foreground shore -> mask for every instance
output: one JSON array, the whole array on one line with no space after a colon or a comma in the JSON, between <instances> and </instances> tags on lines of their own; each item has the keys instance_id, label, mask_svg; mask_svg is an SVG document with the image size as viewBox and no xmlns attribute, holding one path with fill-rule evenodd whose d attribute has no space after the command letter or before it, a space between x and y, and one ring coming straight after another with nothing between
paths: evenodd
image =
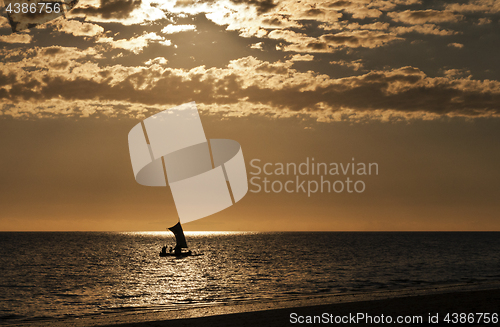
<instances>
[{"instance_id":1,"label":"foreground shore","mask_svg":"<svg viewBox=\"0 0 500 327\"><path fill-rule=\"evenodd\" d=\"M458 316L457 324L447 323L443 321L447 313L495 313L500 314L500 290L479 291L458 292L443 294L435 294L378 300L330 304L311 306L299 307L220 315L187 319L181 319L136 323L120 324L119 327L195 326L280 326L301 325L300 320L303 325L310 325L315 320L314 316L319 316L316 321L328 324L342 324L341 320L336 322L330 315L346 317L343 321L347 324L370 325L380 325L377 321L392 319L394 325L410 326L429 325L429 314L434 317L438 314L439 325L456 326L460 321L460 316ZM484 326L485 319L478 321L480 316L476 315L473 319L475 323L470 325ZM400 317L407 319L407 323L398 323L394 321ZM498 325L498 323L489 322L491 326ZM359 315L360 320L355 323L356 319Z\"/></svg>"},{"instance_id":2,"label":"foreground shore","mask_svg":"<svg viewBox=\"0 0 500 327\"><path fill-rule=\"evenodd\" d=\"M244 303L228 305L218 305L176 310L158 310L131 312L73 319L42 321L28 324L32 326L111 326L128 327L189 326L283 326L312 325L315 318L317 323L321 320L324 324L339 325L388 325L388 319L392 319L392 325L407 326L460 326L460 316L455 316L456 323L452 323L454 316L450 315L451 322L447 323L443 321L447 314L474 314L466 317L472 323L467 326L494 326L493 313L500 316L500 287L493 285L481 288L476 285L463 285L459 287L449 287L437 289L417 289L394 292L389 291L383 292L348 294L288 300L277 302ZM437 314L439 324L429 324L430 314L435 322ZM399 316L408 322L395 323ZM487 323L486 315L476 315L488 313L491 321Z\"/></svg>"}]
</instances>

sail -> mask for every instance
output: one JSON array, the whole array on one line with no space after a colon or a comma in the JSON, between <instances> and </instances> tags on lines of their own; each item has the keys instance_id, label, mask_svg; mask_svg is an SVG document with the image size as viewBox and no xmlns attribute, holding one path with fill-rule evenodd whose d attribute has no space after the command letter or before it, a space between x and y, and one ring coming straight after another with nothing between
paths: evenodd
<instances>
[{"instance_id":1,"label":"sail","mask_svg":"<svg viewBox=\"0 0 500 327\"><path fill-rule=\"evenodd\" d=\"M176 240L176 247L179 248L188 248L184 233L181 225L179 221L177 224L169 228L168 229L174 233Z\"/></svg>"},{"instance_id":2,"label":"sail","mask_svg":"<svg viewBox=\"0 0 500 327\"><path fill-rule=\"evenodd\" d=\"M207 140L195 103L191 102L158 113L146 119L132 128L128 138L131 161L136 181L140 184L148 186L166 186L164 168L181 224L203 218L225 209L241 199L248 192L248 185L245 164L241 148L237 141L222 139L215 139Z\"/></svg>"},{"instance_id":3,"label":"sail","mask_svg":"<svg viewBox=\"0 0 500 327\"><path fill-rule=\"evenodd\" d=\"M4 0L4 4L6 8L7 16L13 32L17 32L23 30L32 28L50 21L64 15L77 5L78 0ZM29 10L23 10L23 5Z\"/></svg>"}]
</instances>

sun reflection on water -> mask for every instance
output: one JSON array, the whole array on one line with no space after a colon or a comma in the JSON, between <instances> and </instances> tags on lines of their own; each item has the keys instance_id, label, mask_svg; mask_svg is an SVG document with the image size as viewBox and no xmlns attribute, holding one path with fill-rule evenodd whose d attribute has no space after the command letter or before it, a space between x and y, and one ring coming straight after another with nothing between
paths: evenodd
<instances>
[{"instance_id":1,"label":"sun reflection on water","mask_svg":"<svg viewBox=\"0 0 500 327\"><path fill-rule=\"evenodd\" d=\"M193 237L202 236L215 236L236 235L245 235L256 234L260 232L246 231L184 231L184 235ZM133 232L119 232L119 234L127 235L154 236L161 236L172 235L172 232L168 231L135 231Z\"/></svg>"}]
</instances>

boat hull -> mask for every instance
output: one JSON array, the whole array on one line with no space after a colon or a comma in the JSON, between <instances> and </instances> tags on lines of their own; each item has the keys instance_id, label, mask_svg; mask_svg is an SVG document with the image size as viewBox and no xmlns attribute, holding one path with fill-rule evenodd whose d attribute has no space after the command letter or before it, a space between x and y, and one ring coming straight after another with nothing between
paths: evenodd
<instances>
[{"instance_id":1,"label":"boat hull","mask_svg":"<svg viewBox=\"0 0 500 327\"><path fill-rule=\"evenodd\" d=\"M178 254L172 253L164 253L160 252L159 255L161 257L175 257L180 258L185 257L196 256L200 256L204 254L196 253L190 253L186 252Z\"/></svg>"}]
</instances>

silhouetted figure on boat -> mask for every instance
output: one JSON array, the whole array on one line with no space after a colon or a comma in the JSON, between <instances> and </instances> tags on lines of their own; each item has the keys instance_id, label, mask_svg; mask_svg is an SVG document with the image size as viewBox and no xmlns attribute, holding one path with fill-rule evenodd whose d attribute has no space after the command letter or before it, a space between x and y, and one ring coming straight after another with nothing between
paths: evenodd
<instances>
[{"instance_id":1,"label":"silhouetted figure on boat","mask_svg":"<svg viewBox=\"0 0 500 327\"><path fill-rule=\"evenodd\" d=\"M165 256L167 254L166 250L166 246L163 246L160 254L161 256Z\"/></svg>"}]
</instances>

